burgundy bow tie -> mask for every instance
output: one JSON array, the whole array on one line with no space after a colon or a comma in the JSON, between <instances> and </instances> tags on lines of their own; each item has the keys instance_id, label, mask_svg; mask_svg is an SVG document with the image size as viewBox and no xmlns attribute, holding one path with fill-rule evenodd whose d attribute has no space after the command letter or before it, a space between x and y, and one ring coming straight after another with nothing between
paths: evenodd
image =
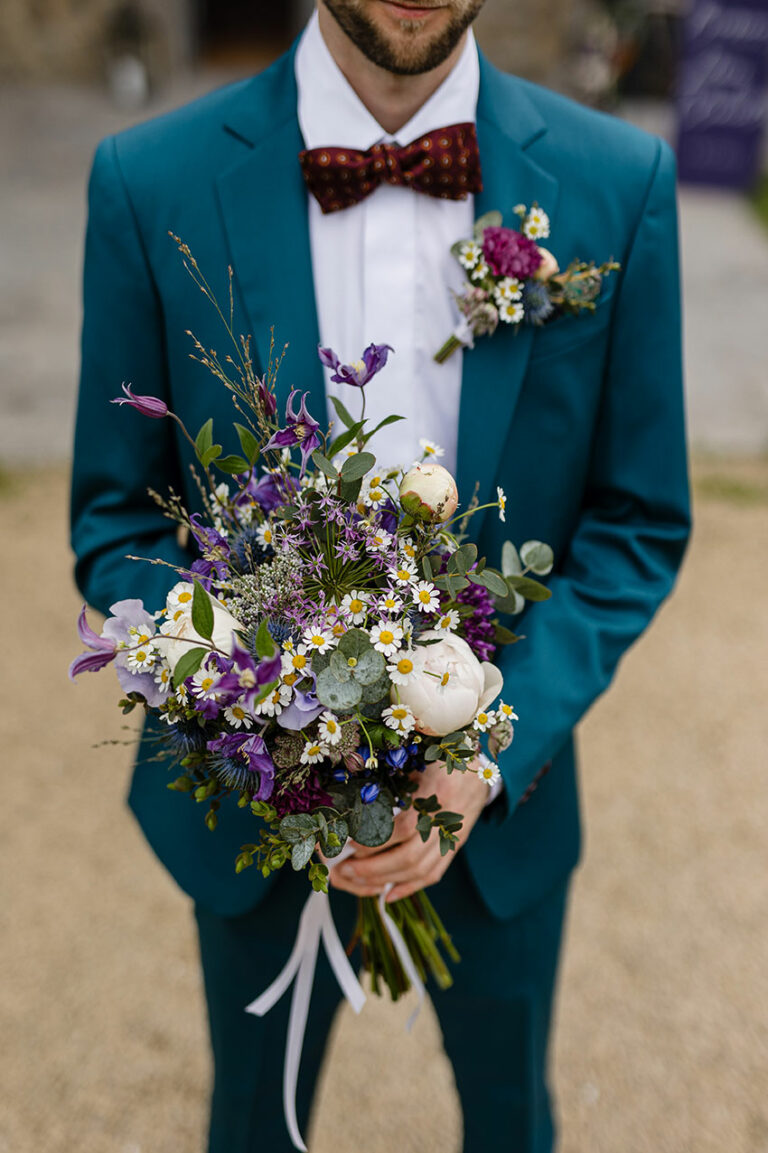
<instances>
[{"instance_id":1,"label":"burgundy bow tie","mask_svg":"<svg viewBox=\"0 0 768 1153\"><path fill-rule=\"evenodd\" d=\"M381 143L364 152L336 147L316 148L300 152L299 158L306 185L317 199L324 214L347 208L363 200L382 182L410 187L419 192L443 199L459 200L482 190L479 154L474 123L462 123L428 133L404 147L391 143Z\"/></svg>"}]
</instances>

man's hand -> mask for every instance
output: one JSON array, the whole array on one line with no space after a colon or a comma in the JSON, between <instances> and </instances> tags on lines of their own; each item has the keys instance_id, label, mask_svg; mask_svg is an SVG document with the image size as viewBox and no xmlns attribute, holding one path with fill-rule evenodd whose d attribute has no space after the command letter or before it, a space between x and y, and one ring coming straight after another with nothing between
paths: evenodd
<instances>
[{"instance_id":1,"label":"man's hand","mask_svg":"<svg viewBox=\"0 0 768 1153\"><path fill-rule=\"evenodd\" d=\"M389 883L394 886L386 897L388 902L403 898L439 881L449 866L458 848L466 841L488 799L488 785L473 771L455 771L449 776L442 763L436 762L428 765L419 777L419 785L413 797L437 796L443 809L464 814L456 848L441 856L438 834L434 829L425 843L416 829L417 813L412 807L396 817L394 834L387 844L378 848L356 847L355 855L330 869L330 882L334 887L361 896L377 896Z\"/></svg>"}]
</instances>

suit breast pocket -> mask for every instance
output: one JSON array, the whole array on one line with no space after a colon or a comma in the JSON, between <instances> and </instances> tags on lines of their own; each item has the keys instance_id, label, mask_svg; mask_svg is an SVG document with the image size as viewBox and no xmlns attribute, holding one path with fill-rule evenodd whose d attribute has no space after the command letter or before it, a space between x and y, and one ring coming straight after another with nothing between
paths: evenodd
<instances>
[{"instance_id":1,"label":"suit breast pocket","mask_svg":"<svg viewBox=\"0 0 768 1153\"><path fill-rule=\"evenodd\" d=\"M576 315L564 315L545 325L535 333L530 362L534 363L564 354L573 352L582 346L606 334L612 317L613 287L598 299L594 312L584 311Z\"/></svg>"}]
</instances>

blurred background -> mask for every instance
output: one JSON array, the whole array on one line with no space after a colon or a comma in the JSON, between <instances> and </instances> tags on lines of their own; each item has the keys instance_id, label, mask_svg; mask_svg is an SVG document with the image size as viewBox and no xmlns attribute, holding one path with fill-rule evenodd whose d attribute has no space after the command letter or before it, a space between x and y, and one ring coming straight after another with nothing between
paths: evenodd
<instances>
[{"instance_id":1,"label":"blurred background","mask_svg":"<svg viewBox=\"0 0 768 1153\"><path fill-rule=\"evenodd\" d=\"M768 0L488 0L475 28L482 48L495 63L663 135L678 151L686 326L687 390L696 513L695 538L678 589L581 728L587 856L575 878L558 1006L555 1056L563 1153L768 1153L768 708L768 169ZM3 978L0 982L0 1153L175 1153L202 1149L208 1074L204 1013L190 910L150 855L122 804L132 758L121 729L109 676L71 687L63 675L78 648L65 512L81 318L79 292L87 171L99 138L264 66L287 47L312 10L308 0L4 0L0 6L0 539L3 543L4 661L0 740L5 760L0 915ZM410 1037L403 1031L408 1009L372 1003L359 1020L339 1014L316 1107L312 1153L456 1152L460 1147L460 1113L434 1019L426 1012Z\"/></svg>"}]
</instances>

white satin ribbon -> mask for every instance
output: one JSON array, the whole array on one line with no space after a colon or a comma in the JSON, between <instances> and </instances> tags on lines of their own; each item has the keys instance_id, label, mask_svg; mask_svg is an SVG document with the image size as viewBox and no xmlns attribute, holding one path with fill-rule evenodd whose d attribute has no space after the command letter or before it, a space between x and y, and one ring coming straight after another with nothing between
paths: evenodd
<instances>
[{"instance_id":1,"label":"white satin ribbon","mask_svg":"<svg viewBox=\"0 0 768 1153\"><path fill-rule=\"evenodd\" d=\"M262 1017L279 1001L295 979L286 1040L283 1083L283 1105L288 1130L295 1149L308 1153L300 1133L296 1112L296 1091L313 981L321 938L324 943L327 957L344 996L356 1014L360 1012L366 1000L366 996L342 945L334 923L328 894L313 891L309 895L300 916L296 940L286 965L267 989L245 1008L246 1012ZM418 1015L425 996L425 989L400 931L386 909L385 896L393 886L389 884L377 900L382 921L405 972L417 993L418 1003L406 1026L409 1033ZM331 867L355 852L346 849L332 862Z\"/></svg>"},{"instance_id":2,"label":"white satin ribbon","mask_svg":"<svg viewBox=\"0 0 768 1153\"><path fill-rule=\"evenodd\" d=\"M462 345L474 349L474 334L472 326L468 319L462 315L452 334Z\"/></svg>"}]
</instances>

